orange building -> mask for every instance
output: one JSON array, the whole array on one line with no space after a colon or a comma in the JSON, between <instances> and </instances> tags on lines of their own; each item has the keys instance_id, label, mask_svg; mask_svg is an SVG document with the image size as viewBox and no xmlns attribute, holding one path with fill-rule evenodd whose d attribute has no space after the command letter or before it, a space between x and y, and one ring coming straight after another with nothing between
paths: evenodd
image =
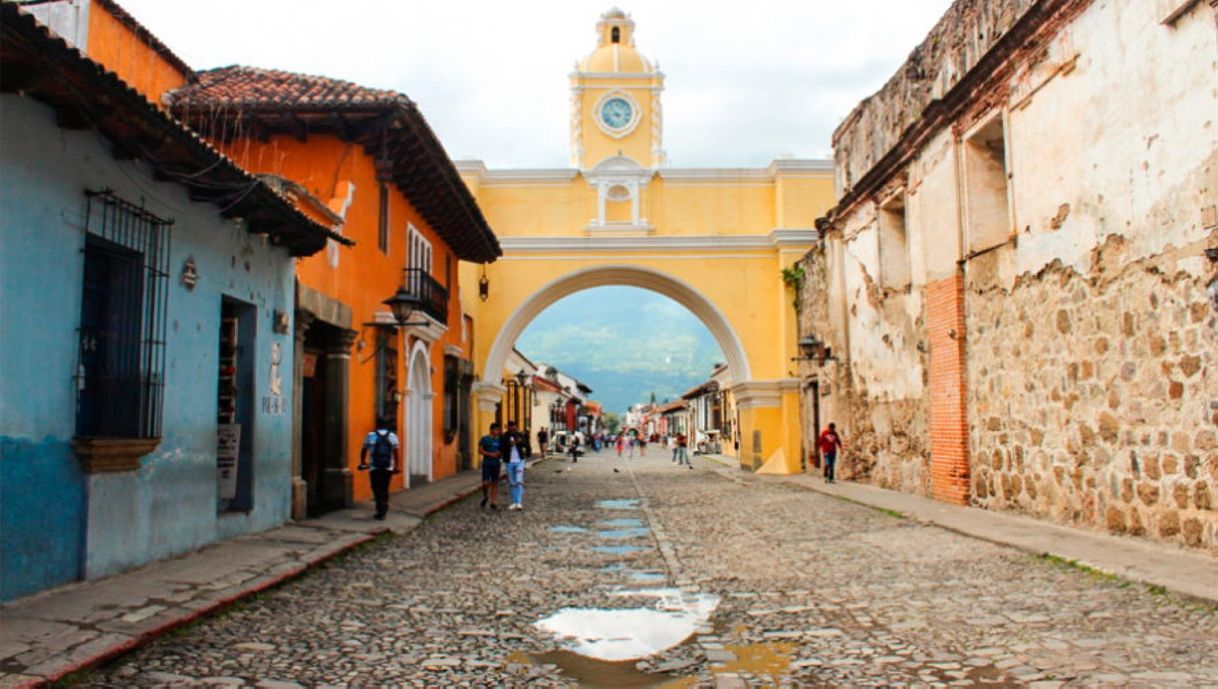
<instances>
[{"instance_id":1,"label":"orange building","mask_svg":"<svg viewBox=\"0 0 1218 689\"><path fill-rule=\"evenodd\" d=\"M490 262L500 255L499 244L443 148L415 106L405 95L326 78L242 66L197 72L190 83L168 93L172 111L236 161L296 199L299 206L355 244L348 248L333 242L327 251L299 262L297 275L296 362L293 507L295 516L324 511L370 497L369 485L354 474L363 440L379 418L390 418L402 441L405 472L393 481L395 490L447 476L473 465L468 424L470 403L472 322L464 318L458 290L458 261ZM398 321L384 301L400 290L418 305L405 323Z\"/></svg>"}]
</instances>

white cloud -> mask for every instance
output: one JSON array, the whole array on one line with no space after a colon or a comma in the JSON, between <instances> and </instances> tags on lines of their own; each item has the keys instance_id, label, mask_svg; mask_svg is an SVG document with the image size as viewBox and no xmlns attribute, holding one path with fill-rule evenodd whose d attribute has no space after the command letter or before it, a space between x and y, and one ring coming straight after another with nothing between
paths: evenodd
<instances>
[{"instance_id":1,"label":"white cloud","mask_svg":"<svg viewBox=\"0 0 1218 689\"><path fill-rule=\"evenodd\" d=\"M510 3L462 0L347 0L217 0L204 4L159 0L121 0L124 7L196 69L239 63L320 74L404 92L415 100L454 158L480 157L493 166L560 166L567 163L567 77L575 61L595 46L594 23L613 0L541 0ZM666 145L672 164L680 166L761 165L784 153L808 158L829 154L831 131L858 101L880 87L950 4L950 0L752 1L745 3L716 0L653 0L623 6L637 21L637 47L658 62L668 78L664 99Z\"/></svg>"}]
</instances>

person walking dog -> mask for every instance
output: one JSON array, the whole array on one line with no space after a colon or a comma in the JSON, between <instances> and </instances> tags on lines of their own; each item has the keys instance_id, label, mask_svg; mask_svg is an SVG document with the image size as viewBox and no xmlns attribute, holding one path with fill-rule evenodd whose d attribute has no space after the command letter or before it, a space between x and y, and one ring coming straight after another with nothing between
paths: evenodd
<instances>
[{"instance_id":1,"label":"person walking dog","mask_svg":"<svg viewBox=\"0 0 1218 689\"><path fill-rule=\"evenodd\" d=\"M395 433L390 428L392 424L388 418L378 418L375 429L366 435L360 454L360 463L357 469L369 471L369 479L375 502L375 519L384 520L389 506L389 486L392 475L400 472L399 457L399 441Z\"/></svg>"}]
</instances>

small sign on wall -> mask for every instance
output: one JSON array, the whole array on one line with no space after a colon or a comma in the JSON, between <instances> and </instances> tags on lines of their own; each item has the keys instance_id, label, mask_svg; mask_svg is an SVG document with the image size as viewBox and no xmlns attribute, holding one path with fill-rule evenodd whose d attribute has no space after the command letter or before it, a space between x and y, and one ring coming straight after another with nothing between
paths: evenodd
<instances>
[{"instance_id":1,"label":"small sign on wall","mask_svg":"<svg viewBox=\"0 0 1218 689\"><path fill-rule=\"evenodd\" d=\"M217 445L218 498L224 500L232 500L236 495L241 428L240 424L218 424Z\"/></svg>"},{"instance_id":2,"label":"small sign on wall","mask_svg":"<svg viewBox=\"0 0 1218 689\"><path fill-rule=\"evenodd\" d=\"M285 415L287 412L288 405L285 397L277 395L269 395L261 397L261 413L269 415Z\"/></svg>"}]
</instances>

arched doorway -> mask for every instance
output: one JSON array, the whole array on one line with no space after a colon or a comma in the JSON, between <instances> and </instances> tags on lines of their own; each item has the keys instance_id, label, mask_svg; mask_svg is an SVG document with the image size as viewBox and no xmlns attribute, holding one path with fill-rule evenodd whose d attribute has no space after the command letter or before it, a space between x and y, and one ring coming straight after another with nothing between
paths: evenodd
<instances>
[{"instance_id":1,"label":"arched doorway","mask_svg":"<svg viewBox=\"0 0 1218 689\"><path fill-rule=\"evenodd\" d=\"M416 486L429 482L432 477L433 394L431 386L431 373L429 355L426 345L417 341L411 352L407 386L408 396L406 413L405 466L408 486Z\"/></svg>"}]
</instances>

